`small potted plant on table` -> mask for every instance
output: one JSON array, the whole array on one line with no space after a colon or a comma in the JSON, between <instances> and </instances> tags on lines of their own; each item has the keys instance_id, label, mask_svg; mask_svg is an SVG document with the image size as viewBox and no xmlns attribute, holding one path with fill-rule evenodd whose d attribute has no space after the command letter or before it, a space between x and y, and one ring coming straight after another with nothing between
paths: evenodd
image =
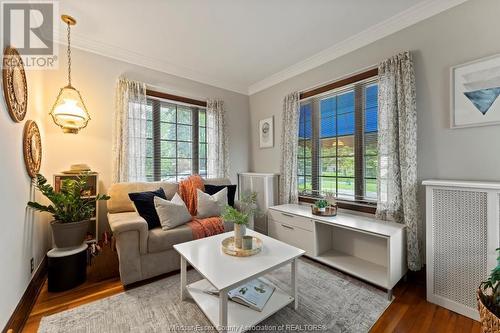
<instances>
[{"instance_id":1,"label":"small potted plant on table","mask_svg":"<svg viewBox=\"0 0 500 333\"><path fill-rule=\"evenodd\" d=\"M222 217L226 222L230 222L234 223L234 233L235 247L242 249L242 239L246 232L246 226L248 223L249 214L247 213L241 212L234 208L230 206L226 206L222 215Z\"/></svg>"},{"instance_id":2,"label":"small potted plant on table","mask_svg":"<svg viewBox=\"0 0 500 333\"><path fill-rule=\"evenodd\" d=\"M246 192L242 193L241 197L237 204L236 208L240 211L248 215L248 222L247 226L251 229L255 228L254 227L254 218L261 216L257 204L257 192Z\"/></svg>"},{"instance_id":3,"label":"small potted plant on table","mask_svg":"<svg viewBox=\"0 0 500 333\"><path fill-rule=\"evenodd\" d=\"M67 248L80 246L84 242L88 228L89 221L93 214L95 209L95 202L102 200L109 200L110 196L97 194L95 197L82 198L82 193L85 189L87 181L86 175L73 179L62 179L60 192L55 192L52 186L47 183L47 179L42 175L38 173L35 183L35 187L52 203L48 205L44 205L37 202L28 202L28 206L38 211L50 213L53 217L53 221L50 223L52 230L54 242L57 248Z\"/></svg>"},{"instance_id":4,"label":"small potted plant on table","mask_svg":"<svg viewBox=\"0 0 500 333\"><path fill-rule=\"evenodd\" d=\"M326 210L327 205L328 207L328 202L329 201L322 199L315 201L315 206L318 210L320 212L324 213Z\"/></svg>"},{"instance_id":5,"label":"small potted plant on table","mask_svg":"<svg viewBox=\"0 0 500 333\"><path fill-rule=\"evenodd\" d=\"M500 255L497 259L497 266L492 271L487 281L482 282L477 292L478 306L482 328L482 332L489 333L500 332ZM496 251L500 253L500 248Z\"/></svg>"}]
</instances>

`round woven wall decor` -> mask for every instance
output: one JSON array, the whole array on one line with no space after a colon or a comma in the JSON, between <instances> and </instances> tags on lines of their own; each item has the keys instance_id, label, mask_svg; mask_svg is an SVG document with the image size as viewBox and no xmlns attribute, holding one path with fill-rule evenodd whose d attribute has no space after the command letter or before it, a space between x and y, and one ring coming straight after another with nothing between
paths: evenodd
<instances>
[{"instance_id":1,"label":"round woven wall decor","mask_svg":"<svg viewBox=\"0 0 500 333\"><path fill-rule=\"evenodd\" d=\"M20 122L25 118L27 110L28 93L26 77L23 62L21 57L16 49L11 47L7 47L4 52L2 72L3 80L3 89L6 102L10 116L16 122Z\"/></svg>"},{"instance_id":2,"label":"round woven wall decor","mask_svg":"<svg viewBox=\"0 0 500 333\"><path fill-rule=\"evenodd\" d=\"M36 177L37 173L39 173L41 165L42 153L42 149L41 138L38 126L34 121L28 120L25 125L24 129L23 140L23 152L25 164L28 175L32 178Z\"/></svg>"}]
</instances>

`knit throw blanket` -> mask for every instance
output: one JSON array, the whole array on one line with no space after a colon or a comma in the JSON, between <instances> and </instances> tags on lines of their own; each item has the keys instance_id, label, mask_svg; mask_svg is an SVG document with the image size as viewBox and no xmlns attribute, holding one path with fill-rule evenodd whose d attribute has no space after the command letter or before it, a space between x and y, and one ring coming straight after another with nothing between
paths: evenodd
<instances>
[{"instance_id":1,"label":"knit throw blanket","mask_svg":"<svg viewBox=\"0 0 500 333\"><path fill-rule=\"evenodd\" d=\"M198 239L218 234L224 232L224 226L222 218L218 217L212 217L201 219L196 218L197 212L197 189L204 190L204 184L202 178L198 175L193 175L179 182L179 193L186 205L190 213L193 217L192 221L188 222L187 225L192 229L193 239Z\"/></svg>"}]
</instances>

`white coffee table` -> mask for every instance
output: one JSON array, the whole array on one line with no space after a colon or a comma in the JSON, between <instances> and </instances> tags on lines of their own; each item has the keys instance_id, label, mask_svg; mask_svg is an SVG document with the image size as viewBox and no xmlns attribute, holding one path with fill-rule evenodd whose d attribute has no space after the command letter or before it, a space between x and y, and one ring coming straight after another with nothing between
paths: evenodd
<instances>
[{"instance_id":1,"label":"white coffee table","mask_svg":"<svg viewBox=\"0 0 500 333\"><path fill-rule=\"evenodd\" d=\"M185 300L189 294L219 332L227 332L229 327L231 332L242 332L254 326L284 307L293 302L296 310L298 306L297 287L296 283L298 258L303 255L305 251L251 230L247 230L247 235L258 236L263 242L263 248L261 252L253 256L247 257L236 257L225 254L221 249L221 240L233 235L233 231L210 237L174 245L174 249L178 251L181 257L181 299ZM261 276L287 264L291 264L291 296L277 288L265 306L262 312L256 311L234 302L228 302L228 291L246 282ZM187 261L205 278L187 286L186 278ZM219 297L204 293L211 285L219 290Z\"/></svg>"}]
</instances>

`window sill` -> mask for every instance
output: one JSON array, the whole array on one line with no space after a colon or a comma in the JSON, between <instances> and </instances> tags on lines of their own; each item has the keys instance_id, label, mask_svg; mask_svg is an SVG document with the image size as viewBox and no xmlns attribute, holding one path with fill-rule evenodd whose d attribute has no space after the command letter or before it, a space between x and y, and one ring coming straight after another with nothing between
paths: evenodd
<instances>
[{"instance_id":1,"label":"window sill","mask_svg":"<svg viewBox=\"0 0 500 333\"><path fill-rule=\"evenodd\" d=\"M351 210L364 213L373 214L373 216L376 212L376 204L374 203L368 203L349 201L344 201L338 200L337 203L338 208ZM299 197L299 202L306 203L314 204L314 203L317 199L312 197L300 196Z\"/></svg>"}]
</instances>

